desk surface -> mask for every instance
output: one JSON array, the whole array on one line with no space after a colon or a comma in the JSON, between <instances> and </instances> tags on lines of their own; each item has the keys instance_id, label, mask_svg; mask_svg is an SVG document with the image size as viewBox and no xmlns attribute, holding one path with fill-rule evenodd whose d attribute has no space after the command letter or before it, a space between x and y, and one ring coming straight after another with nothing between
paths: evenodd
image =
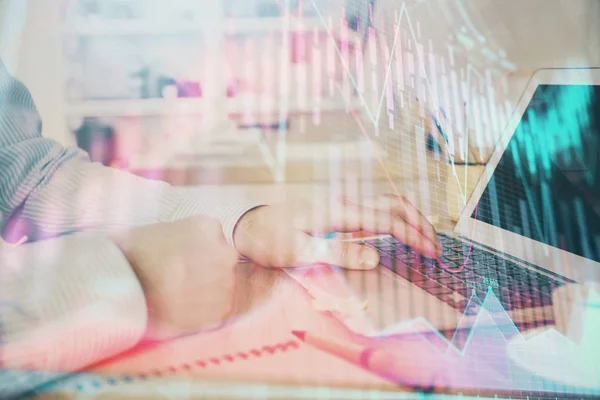
<instances>
[{"instance_id":1,"label":"desk surface","mask_svg":"<svg viewBox=\"0 0 600 400\"><path fill-rule=\"evenodd\" d=\"M148 371L151 363L164 358L167 369L163 376L134 385L106 386L94 392L58 391L55 398L79 398L82 394L87 398L117 399L176 398L242 398L246 397L277 398L314 398L320 395L329 398L366 398L370 397L403 398L414 398L414 393L405 393L397 386L347 363L309 348L303 347L304 356L298 356L299 352L288 352L287 360L269 363L267 357L249 366L251 371L242 371L242 380L235 376L235 367L230 374L195 374L186 370L185 363L197 356L210 354L211 347L220 354L219 347L235 348L238 336L230 336L225 340L213 334L200 334L141 352L133 353L90 370L101 375ZM201 168L163 171L158 177L176 185L204 185L196 189L229 197L239 197L269 203L303 197L318 199L326 195L371 194L397 192L406 196L426 215L438 217L440 228L447 229L456 220L464 202L468 198L482 167L472 166L466 171L461 166L454 177L445 163L428 155L425 163L416 168L388 168L376 160L323 162L298 162L288 165L284 176L285 184L273 184L273 175L264 164L250 168L241 164L227 168ZM238 289L232 315L240 317L251 315L269 305L277 307L279 288L289 286L289 279L282 271L265 269L248 264L240 264L237 269ZM245 337L257 336L257 343L277 343L290 338L288 326L285 333L273 321L267 319L250 327ZM310 303L305 294L298 293L287 300L295 303L295 318L302 322L303 318L316 314L306 306ZM317 379L310 372L311 367L319 370L340 371L328 379ZM331 128L324 124L321 129L311 128L309 135L320 137L324 133L331 136ZM292 305L285 303L289 310L278 316L292 320ZM308 367L308 375L304 375L295 366L299 361ZM167 367L174 364L184 365L183 370L173 371ZM284 373L286 369L294 370L297 375L291 379ZM292 130L303 125L300 121L292 121ZM237 343L241 352L244 348L249 343ZM462 196L457 199L457 186L461 187ZM335 124L337 116L332 114L331 119ZM417 159L412 155L403 161ZM226 330L220 336L227 336L230 331ZM221 184L243 182L244 184Z\"/></svg>"},{"instance_id":2,"label":"desk surface","mask_svg":"<svg viewBox=\"0 0 600 400\"><path fill-rule=\"evenodd\" d=\"M165 387L182 385L187 378L191 398L204 398L207 386L227 385L228 389L215 396L219 398L256 397L258 392L249 392L250 388L261 386L264 397L272 390L286 395L275 395L276 398L292 398L298 389L319 391L318 387L330 387L334 390L370 390L392 390L397 392L402 389L381 378L343 360L296 341L291 333L291 329L325 330L334 334L339 328L338 321L313 309L307 294L281 270L267 269L251 264L239 264L237 270L237 288L230 324L215 331L201 333L129 353L93 368L89 372L97 375L92 382L67 384L57 393L74 398L79 394L85 394L89 398L116 399L128 398L132 391L141 393L139 398L172 398ZM309 398L316 398L318 394L314 392ZM126 375L132 381L125 381Z\"/></svg>"},{"instance_id":3,"label":"desk surface","mask_svg":"<svg viewBox=\"0 0 600 400\"><path fill-rule=\"evenodd\" d=\"M205 349L214 349L212 355L226 353L226 349L246 351L257 345L288 343L294 339L290 334L290 325L304 330L308 326L317 326L322 330L324 322L316 317L306 293L296 293L286 300L277 299L282 289L290 285L291 279L281 270L267 269L250 264L239 264L237 268L237 289L232 317L244 319L248 316L255 318L257 311L285 302L287 306L273 311L273 320L284 318L293 322L285 327L277 326L270 320L258 321L247 327L249 335L261 340L254 341L239 340L244 334L233 334L226 340L211 334L188 338L142 351L137 351L96 367L89 372L103 376L128 376L152 371L150 364L161 362L167 373L153 379L132 385L102 385L101 389L97 388L97 396L87 393L88 398L116 399L125 398L170 398L156 392L163 387L196 387L199 394L213 391L216 397L239 398L240 391L250 396L256 396L249 390L256 390L267 395L271 391L275 398L285 398L302 397L297 388L301 387L305 390L318 387L328 387L342 398L369 397L369 391L394 392L393 398L403 392L398 386L348 363L299 343L303 351L291 352L286 360L283 354L272 358L274 364L269 364L267 357L257 363L220 373L221 366L208 373L192 373L180 367L199 357L210 357L211 352ZM283 184L202 186L194 189L209 193L235 197L240 196L267 203L292 199L300 196L314 199L329 195L343 194L345 186L323 182L308 184ZM421 181L404 180L397 189L407 196L430 216L435 216L439 225L445 229L452 226L444 202L435 196L426 197L422 193L442 193L447 186L437 180ZM358 192L381 193L390 192L390 181L358 181ZM318 365L320 370L339 371L328 378L309 373ZM74 386L67 390L56 392L69 398L77 398L78 393L72 393ZM296 366L301 362L308 374ZM295 303L296 311L290 311L291 302ZM283 372L287 369L291 370L291 376ZM190 190L184 186L179 190ZM176 372L173 365L179 365ZM241 374L242 380L235 375Z\"/></svg>"}]
</instances>

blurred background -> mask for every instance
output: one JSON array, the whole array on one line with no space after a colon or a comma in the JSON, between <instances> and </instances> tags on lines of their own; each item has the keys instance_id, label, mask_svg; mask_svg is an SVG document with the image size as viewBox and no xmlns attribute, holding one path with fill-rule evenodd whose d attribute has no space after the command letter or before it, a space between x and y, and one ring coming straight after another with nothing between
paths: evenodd
<instances>
[{"instance_id":1,"label":"blurred background","mask_svg":"<svg viewBox=\"0 0 600 400\"><path fill-rule=\"evenodd\" d=\"M94 161L179 185L217 185L222 192L229 185L320 182L341 182L350 189L362 182L391 181L409 195L445 203L448 177L455 176L463 200L494 145L502 127L534 71L539 68L600 66L600 1L591 0L243 0L0 0L0 56L11 72L29 86L44 121L44 137L86 150ZM429 111L443 109L450 131L447 155L434 144L421 123ZM419 194L419 180L439 179L440 194ZM470 171L448 170L452 163L474 165Z\"/></svg>"}]
</instances>

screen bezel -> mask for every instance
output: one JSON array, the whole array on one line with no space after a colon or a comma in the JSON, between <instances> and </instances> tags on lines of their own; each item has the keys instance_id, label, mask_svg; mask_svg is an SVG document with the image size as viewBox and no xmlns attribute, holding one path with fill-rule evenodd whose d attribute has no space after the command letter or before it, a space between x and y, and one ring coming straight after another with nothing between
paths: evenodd
<instances>
[{"instance_id":1,"label":"screen bezel","mask_svg":"<svg viewBox=\"0 0 600 400\"><path fill-rule=\"evenodd\" d=\"M469 239L475 234L475 241L548 270L579 282L592 280L600 281L600 263L517 234L472 218L476 206L493 174L495 169L499 162L539 85L600 85L600 68L571 68L567 69L542 69L537 71L530 80L513 113L509 118L501 136L481 177L477 183L455 227L454 232Z\"/></svg>"}]
</instances>

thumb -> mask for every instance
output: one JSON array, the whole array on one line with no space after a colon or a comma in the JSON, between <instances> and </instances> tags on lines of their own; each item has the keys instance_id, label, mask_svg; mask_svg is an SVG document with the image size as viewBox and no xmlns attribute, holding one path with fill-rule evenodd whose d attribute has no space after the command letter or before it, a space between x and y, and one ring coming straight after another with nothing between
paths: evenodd
<instances>
[{"instance_id":1,"label":"thumb","mask_svg":"<svg viewBox=\"0 0 600 400\"><path fill-rule=\"evenodd\" d=\"M370 247L351 242L344 242L339 240L319 238L303 234L302 245L298 247L298 253L296 259L296 265L304 265L314 263L325 263L335 265L349 269L373 269L379 264L379 255L377 251Z\"/></svg>"}]
</instances>

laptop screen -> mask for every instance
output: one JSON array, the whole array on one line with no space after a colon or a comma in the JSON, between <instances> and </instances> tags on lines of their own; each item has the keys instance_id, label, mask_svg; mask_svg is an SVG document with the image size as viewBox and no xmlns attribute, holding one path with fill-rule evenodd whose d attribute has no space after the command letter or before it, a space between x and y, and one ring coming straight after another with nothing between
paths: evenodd
<instances>
[{"instance_id":1,"label":"laptop screen","mask_svg":"<svg viewBox=\"0 0 600 400\"><path fill-rule=\"evenodd\" d=\"M586 85L539 85L498 164L472 216L478 220L590 259L600 262L600 159L600 86Z\"/></svg>"}]
</instances>

